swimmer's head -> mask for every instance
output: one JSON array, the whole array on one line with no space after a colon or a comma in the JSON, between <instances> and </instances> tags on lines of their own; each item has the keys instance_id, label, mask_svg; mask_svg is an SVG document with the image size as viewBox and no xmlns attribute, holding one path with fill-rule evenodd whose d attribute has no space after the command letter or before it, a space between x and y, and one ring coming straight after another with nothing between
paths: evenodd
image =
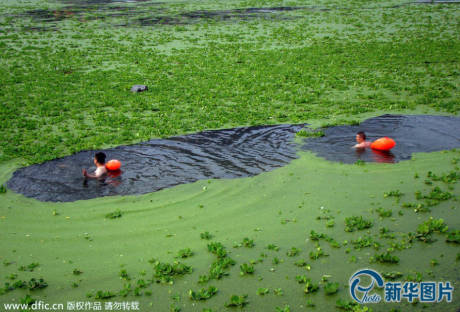
<instances>
[{"instance_id":1,"label":"swimmer's head","mask_svg":"<svg viewBox=\"0 0 460 312\"><path fill-rule=\"evenodd\" d=\"M359 143L361 143L365 141L366 139L366 134L362 131L361 131L357 133L356 136L356 141Z\"/></svg>"},{"instance_id":2,"label":"swimmer's head","mask_svg":"<svg viewBox=\"0 0 460 312\"><path fill-rule=\"evenodd\" d=\"M106 164L105 163L106 158L106 154L102 152L99 152L95 154L94 161L95 164L98 163L102 165Z\"/></svg>"}]
</instances>

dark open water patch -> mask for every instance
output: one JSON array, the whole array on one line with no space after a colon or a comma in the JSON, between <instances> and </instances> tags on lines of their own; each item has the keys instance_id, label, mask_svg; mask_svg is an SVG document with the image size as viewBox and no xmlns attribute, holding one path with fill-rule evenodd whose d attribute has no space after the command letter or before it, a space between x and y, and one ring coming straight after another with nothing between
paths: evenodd
<instances>
[{"instance_id":1,"label":"dark open water patch","mask_svg":"<svg viewBox=\"0 0 460 312\"><path fill-rule=\"evenodd\" d=\"M339 126L322 129L325 134L324 137L306 139L306 143L301 149L312 151L319 156L332 161L347 163L354 163L359 160L367 162L385 162L390 163L410 159L413 152L432 152L460 147L460 118L445 116L413 115L384 115L366 120L358 126ZM352 148L355 143L355 136L358 131L365 131L369 141L385 136L393 138L396 142L396 146L389 152L381 152L370 149L358 150Z\"/></svg>"},{"instance_id":2,"label":"dark open water patch","mask_svg":"<svg viewBox=\"0 0 460 312\"><path fill-rule=\"evenodd\" d=\"M7 183L8 188L23 195L43 201L64 202L88 199L105 196L118 195L144 194L181 184L193 182L204 179L235 178L253 176L285 165L296 157L297 146L293 141L296 132L302 129L304 125L279 125L275 126L260 126L208 131L165 139L155 139L143 143L113 148L104 151L109 159L119 159L122 163L122 173L116 177L108 177L103 181L91 180L85 185L81 169L90 167L90 171L95 169L93 163L94 151L83 151L70 156L18 169Z\"/></svg>"}]
</instances>

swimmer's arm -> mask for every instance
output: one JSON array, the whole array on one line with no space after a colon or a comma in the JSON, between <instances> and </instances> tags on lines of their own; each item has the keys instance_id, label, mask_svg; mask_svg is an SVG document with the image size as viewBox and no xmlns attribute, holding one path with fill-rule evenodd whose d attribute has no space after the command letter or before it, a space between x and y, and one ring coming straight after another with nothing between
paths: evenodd
<instances>
[{"instance_id":1,"label":"swimmer's arm","mask_svg":"<svg viewBox=\"0 0 460 312\"><path fill-rule=\"evenodd\" d=\"M99 178L100 176L101 175L92 174L88 173L86 169L82 169L82 173L84 177L89 178Z\"/></svg>"}]
</instances>

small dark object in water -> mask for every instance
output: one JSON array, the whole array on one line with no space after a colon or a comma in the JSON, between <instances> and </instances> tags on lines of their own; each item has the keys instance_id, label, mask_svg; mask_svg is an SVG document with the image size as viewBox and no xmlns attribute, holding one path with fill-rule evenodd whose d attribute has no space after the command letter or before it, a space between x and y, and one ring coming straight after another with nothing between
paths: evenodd
<instances>
[{"instance_id":1,"label":"small dark object in water","mask_svg":"<svg viewBox=\"0 0 460 312\"><path fill-rule=\"evenodd\" d=\"M147 89L149 88L145 85L134 85L133 87L132 85L131 92L137 93L135 92L141 92L149 90Z\"/></svg>"}]
</instances>

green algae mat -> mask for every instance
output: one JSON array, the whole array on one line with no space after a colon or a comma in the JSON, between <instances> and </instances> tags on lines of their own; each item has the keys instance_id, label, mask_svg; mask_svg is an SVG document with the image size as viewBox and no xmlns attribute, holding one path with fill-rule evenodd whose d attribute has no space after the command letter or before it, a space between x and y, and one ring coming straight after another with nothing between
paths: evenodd
<instances>
[{"instance_id":1,"label":"green algae mat","mask_svg":"<svg viewBox=\"0 0 460 312\"><path fill-rule=\"evenodd\" d=\"M450 282L454 289L458 287L460 254L458 249L460 220L458 214L460 151L451 151L415 155L414 159L395 164L360 164L348 165L328 162L306 153L285 167L250 178L202 181L140 196L115 197L61 204L39 202L8 191L0 196L1 257L2 303L26 302L30 298L48 303L97 302L101 304L120 302L137 302L141 311L201 311L208 308L214 311L231 311L232 305L241 307L245 311L300 311L308 309L325 310L367 311L365 306L361 307L354 305L349 292L349 280L352 274L361 268L372 268L384 276L386 281L429 281ZM458 295L454 290L450 304L445 297L440 303L409 302L368 304L369 309L375 311L415 311L421 309L429 311L456 311L460 305ZM1 181L7 178L15 166L3 164Z\"/></svg>"}]
</instances>

